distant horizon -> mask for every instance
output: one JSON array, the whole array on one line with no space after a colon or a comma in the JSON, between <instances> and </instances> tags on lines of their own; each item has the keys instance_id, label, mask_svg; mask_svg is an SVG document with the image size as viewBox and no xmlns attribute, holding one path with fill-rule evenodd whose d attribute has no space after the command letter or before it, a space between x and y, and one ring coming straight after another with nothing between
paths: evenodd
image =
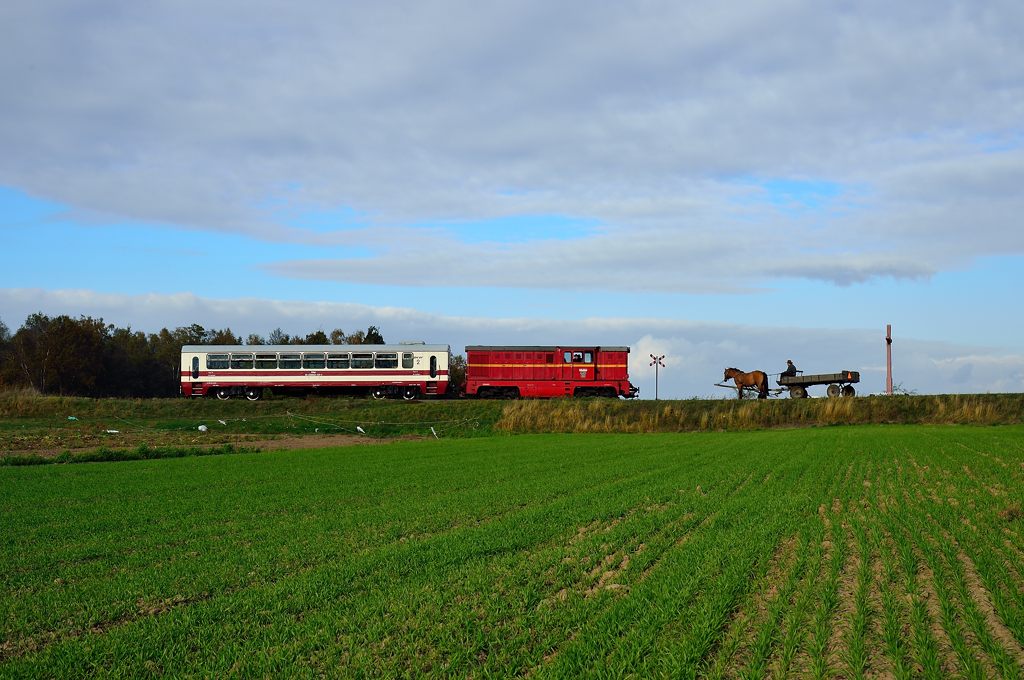
<instances>
[{"instance_id":1,"label":"distant horizon","mask_svg":"<svg viewBox=\"0 0 1024 680\"><path fill-rule=\"evenodd\" d=\"M152 333L198 323L207 330L229 330L244 341L251 332L265 337L278 327L290 335L304 335L321 329L328 334L336 327L348 333L377 325L388 344L411 340L433 345L449 345L454 353L463 354L467 344L630 346L630 379L641 388L640 398L654 397L654 370L649 364L649 354L666 355L666 367L659 370L660 398L729 398L735 395L716 386L726 366L763 370L774 376L784 369L786 358L793 358L804 373L829 373L855 369L862 374L857 394L879 394L885 391L885 329L759 329L656 319L605 318L574 321L542 321L526 319L489 319L449 317L396 308L375 308L336 303L298 304L286 301L205 300L188 296L141 296L137 298L109 296L87 305L81 292L62 295L25 290L20 297L0 289L0 309L27 309L19 323L8 321L6 311L0 318L13 334L29 314L88 316L121 327ZM980 356L975 348L901 336L894 324L894 383L899 391L923 394L1020 392L1012 373L1007 373L1001 363L1005 355ZM269 328L249 325L259 318L288 320ZM80 305L80 313L69 313L61 299ZM747 341L740 346L729 339L740 334ZM322 324L317 319L337 318L338 324ZM811 388L811 396L823 396L823 389ZM947 369L935 371L936 361Z\"/></svg>"}]
</instances>

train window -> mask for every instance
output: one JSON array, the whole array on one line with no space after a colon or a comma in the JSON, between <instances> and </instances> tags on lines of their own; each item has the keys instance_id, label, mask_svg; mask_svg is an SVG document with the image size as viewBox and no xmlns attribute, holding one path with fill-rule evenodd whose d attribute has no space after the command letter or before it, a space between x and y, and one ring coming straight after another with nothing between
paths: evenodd
<instances>
[{"instance_id":1,"label":"train window","mask_svg":"<svg viewBox=\"0 0 1024 680\"><path fill-rule=\"evenodd\" d=\"M277 362L277 354L255 354L255 367L258 369L276 369L278 365Z\"/></svg>"},{"instance_id":2,"label":"train window","mask_svg":"<svg viewBox=\"0 0 1024 680\"><path fill-rule=\"evenodd\" d=\"M193 379L198 379L200 370L199 367L199 360L198 356L193 356L191 364L191 374Z\"/></svg>"},{"instance_id":3,"label":"train window","mask_svg":"<svg viewBox=\"0 0 1024 680\"><path fill-rule=\"evenodd\" d=\"M347 353L328 353L327 358L327 368L334 369L348 369L350 365L349 354Z\"/></svg>"},{"instance_id":4,"label":"train window","mask_svg":"<svg viewBox=\"0 0 1024 680\"><path fill-rule=\"evenodd\" d=\"M374 367L373 354L371 353L353 353L351 356L351 367L354 369L368 369Z\"/></svg>"},{"instance_id":5,"label":"train window","mask_svg":"<svg viewBox=\"0 0 1024 680\"><path fill-rule=\"evenodd\" d=\"M230 364L232 369L252 369L254 365L253 360L253 354L246 353L248 354L232 354Z\"/></svg>"},{"instance_id":6,"label":"train window","mask_svg":"<svg viewBox=\"0 0 1024 680\"><path fill-rule=\"evenodd\" d=\"M430 358L430 378L437 378L437 370L438 366L437 357L432 355Z\"/></svg>"},{"instance_id":7,"label":"train window","mask_svg":"<svg viewBox=\"0 0 1024 680\"><path fill-rule=\"evenodd\" d=\"M593 357L592 352L584 352L584 356L583 361L586 363L592 363L593 361Z\"/></svg>"},{"instance_id":8,"label":"train window","mask_svg":"<svg viewBox=\"0 0 1024 680\"><path fill-rule=\"evenodd\" d=\"M572 361L572 353L567 351L565 351L563 356L565 364L566 363L571 363Z\"/></svg>"},{"instance_id":9,"label":"train window","mask_svg":"<svg viewBox=\"0 0 1024 680\"><path fill-rule=\"evenodd\" d=\"M302 366L305 369L321 369L325 368L325 353L303 353Z\"/></svg>"},{"instance_id":10,"label":"train window","mask_svg":"<svg viewBox=\"0 0 1024 680\"><path fill-rule=\"evenodd\" d=\"M375 368L382 369L393 369L398 368L398 357L397 353L376 353L375 358Z\"/></svg>"},{"instance_id":11,"label":"train window","mask_svg":"<svg viewBox=\"0 0 1024 680\"><path fill-rule=\"evenodd\" d=\"M402 353L402 369L412 369L414 364L414 358L412 353Z\"/></svg>"},{"instance_id":12,"label":"train window","mask_svg":"<svg viewBox=\"0 0 1024 680\"><path fill-rule=\"evenodd\" d=\"M297 369L301 367L300 354L285 354L283 353L279 355L279 360L278 364L280 369Z\"/></svg>"},{"instance_id":13,"label":"train window","mask_svg":"<svg viewBox=\"0 0 1024 680\"><path fill-rule=\"evenodd\" d=\"M206 365L207 369L228 369L230 364L228 354L208 354L206 357Z\"/></svg>"}]
</instances>

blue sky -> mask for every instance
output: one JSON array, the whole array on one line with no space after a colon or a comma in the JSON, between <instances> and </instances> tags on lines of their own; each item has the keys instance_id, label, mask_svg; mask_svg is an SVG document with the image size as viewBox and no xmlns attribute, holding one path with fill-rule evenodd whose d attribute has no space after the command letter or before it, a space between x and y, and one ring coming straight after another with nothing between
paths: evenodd
<instances>
[{"instance_id":1,"label":"blue sky","mask_svg":"<svg viewBox=\"0 0 1024 680\"><path fill-rule=\"evenodd\" d=\"M1021 287L1021 256L988 256L962 269L940 272L921 280L878 279L854 285L832 285L792 278L778 278L745 295L653 291L641 293L615 291L614 280L603 290L549 290L541 294L526 294L519 288L457 286L433 287L370 285L340 281L314 282L266 274L262 266L279 260L318 257L351 257L372 260L371 249L340 245L327 247L259 241L240 234L197 232L168 225L116 224L76 220L67 206L33 198L12 188L0 190L0 209L6 220L8 247L17 254L0 275L0 285L11 288L68 289L86 288L104 293L136 292L173 293L185 290L208 298L257 297L303 301L346 300L373 306L395 306L397 298L415 309L441 314L575 319L602 315L640 318L657 317L788 327L865 328L880 320L898 323L923 338L941 338L950 342L1015 347L1022 329L1018 323L1004 319L1010 292ZM473 223L423 225L428 229L448 231L464 243L530 243L541 249L548 240L569 241L586 237L597 225L580 220L549 216L519 216ZM758 200L785 206L786 211L813 210L838 190L831 186L806 188L802 182L764 183L765 195ZM330 232L347 218L334 215L299 218L290 225Z\"/></svg>"},{"instance_id":2,"label":"blue sky","mask_svg":"<svg viewBox=\"0 0 1024 680\"><path fill-rule=\"evenodd\" d=\"M472 3L452 1L371 7L353 3L310 3L286 10L267 3L212 2L201 22L175 3L113 4L90 15L65 2L0 8L0 223L7 257L0 275L0 318L14 331L29 312L88 314L145 330L196 322L241 333L381 326L389 340L419 336L431 342L552 344L563 341L622 344L670 355L661 391L670 396L704 395L724 364L778 370L788 357L810 371L862 367L878 390L879 338L887 322L895 326L905 387L919 391L1018 391L1024 382L1024 324L1013 310L1024 284L1024 129L1024 15L1016 4L865 3L843 9L750 0L727 6L651 2L640 11L578 3ZM639 363L633 371L647 396L653 376Z\"/></svg>"}]
</instances>

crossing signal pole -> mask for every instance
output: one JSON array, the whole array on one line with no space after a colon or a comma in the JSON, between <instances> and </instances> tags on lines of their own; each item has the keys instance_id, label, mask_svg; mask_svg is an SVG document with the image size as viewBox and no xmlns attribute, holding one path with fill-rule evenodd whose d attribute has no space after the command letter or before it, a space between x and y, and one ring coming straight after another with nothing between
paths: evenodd
<instances>
[{"instance_id":1,"label":"crossing signal pole","mask_svg":"<svg viewBox=\"0 0 1024 680\"><path fill-rule=\"evenodd\" d=\"M656 381L655 400L658 400L658 379L659 367L665 367L663 360L665 357L665 355L655 356L654 354L650 354L652 360L650 363L650 365L655 367Z\"/></svg>"},{"instance_id":2,"label":"crossing signal pole","mask_svg":"<svg viewBox=\"0 0 1024 680\"><path fill-rule=\"evenodd\" d=\"M891 324L887 324L886 329L886 338L887 360L886 364L887 368L886 377L886 395L892 395L893 391L892 368L892 347Z\"/></svg>"}]
</instances>

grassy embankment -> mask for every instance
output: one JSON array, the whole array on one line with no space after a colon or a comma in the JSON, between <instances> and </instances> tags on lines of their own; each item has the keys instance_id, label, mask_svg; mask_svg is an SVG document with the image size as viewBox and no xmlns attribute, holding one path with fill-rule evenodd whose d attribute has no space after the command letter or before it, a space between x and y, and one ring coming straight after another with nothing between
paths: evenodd
<instances>
[{"instance_id":1,"label":"grassy embankment","mask_svg":"<svg viewBox=\"0 0 1024 680\"><path fill-rule=\"evenodd\" d=\"M713 400L652 401L556 400L547 402L521 401L508 403L496 425L496 430L509 432L662 432L740 430L858 424L964 424L983 425L1024 423L1024 394L1000 394L996 395L943 395L911 396L903 395L829 399Z\"/></svg>"},{"instance_id":2,"label":"grassy embankment","mask_svg":"<svg viewBox=\"0 0 1024 680\"><path fill-rule=\"evenodd\" d=\"M1024 480L1024 425L1004 427L870 426L636 436L556 434L397 442L382 446L95 465L0 468L4 538L0 546L0 677L66 677L99 672L115 676L240 676L667 677L1021 677L1024 660L1024 524L1020 505Z\"/></svg>"},{"instance_id":3,"label":"grassy embankment","mask_svg":"<svg viewBox=\"0 0 1024 680\"><path fill-rule=\"evenodd\" d=\"M337 434L383 439L401 437L463 438L501 433L586 432L624 433L741 430L878 423L927 424L1008 424L1024 422L1024 394L867 397L853 399L625 401L603 399L507 401L447 400L404 402L325 398L263 400L259 402L173 399L130 400L42 397L22 392L0 393L0 463L63 462L175 456L250 450L269 438Z\"/></svg>"}]
</instances>

